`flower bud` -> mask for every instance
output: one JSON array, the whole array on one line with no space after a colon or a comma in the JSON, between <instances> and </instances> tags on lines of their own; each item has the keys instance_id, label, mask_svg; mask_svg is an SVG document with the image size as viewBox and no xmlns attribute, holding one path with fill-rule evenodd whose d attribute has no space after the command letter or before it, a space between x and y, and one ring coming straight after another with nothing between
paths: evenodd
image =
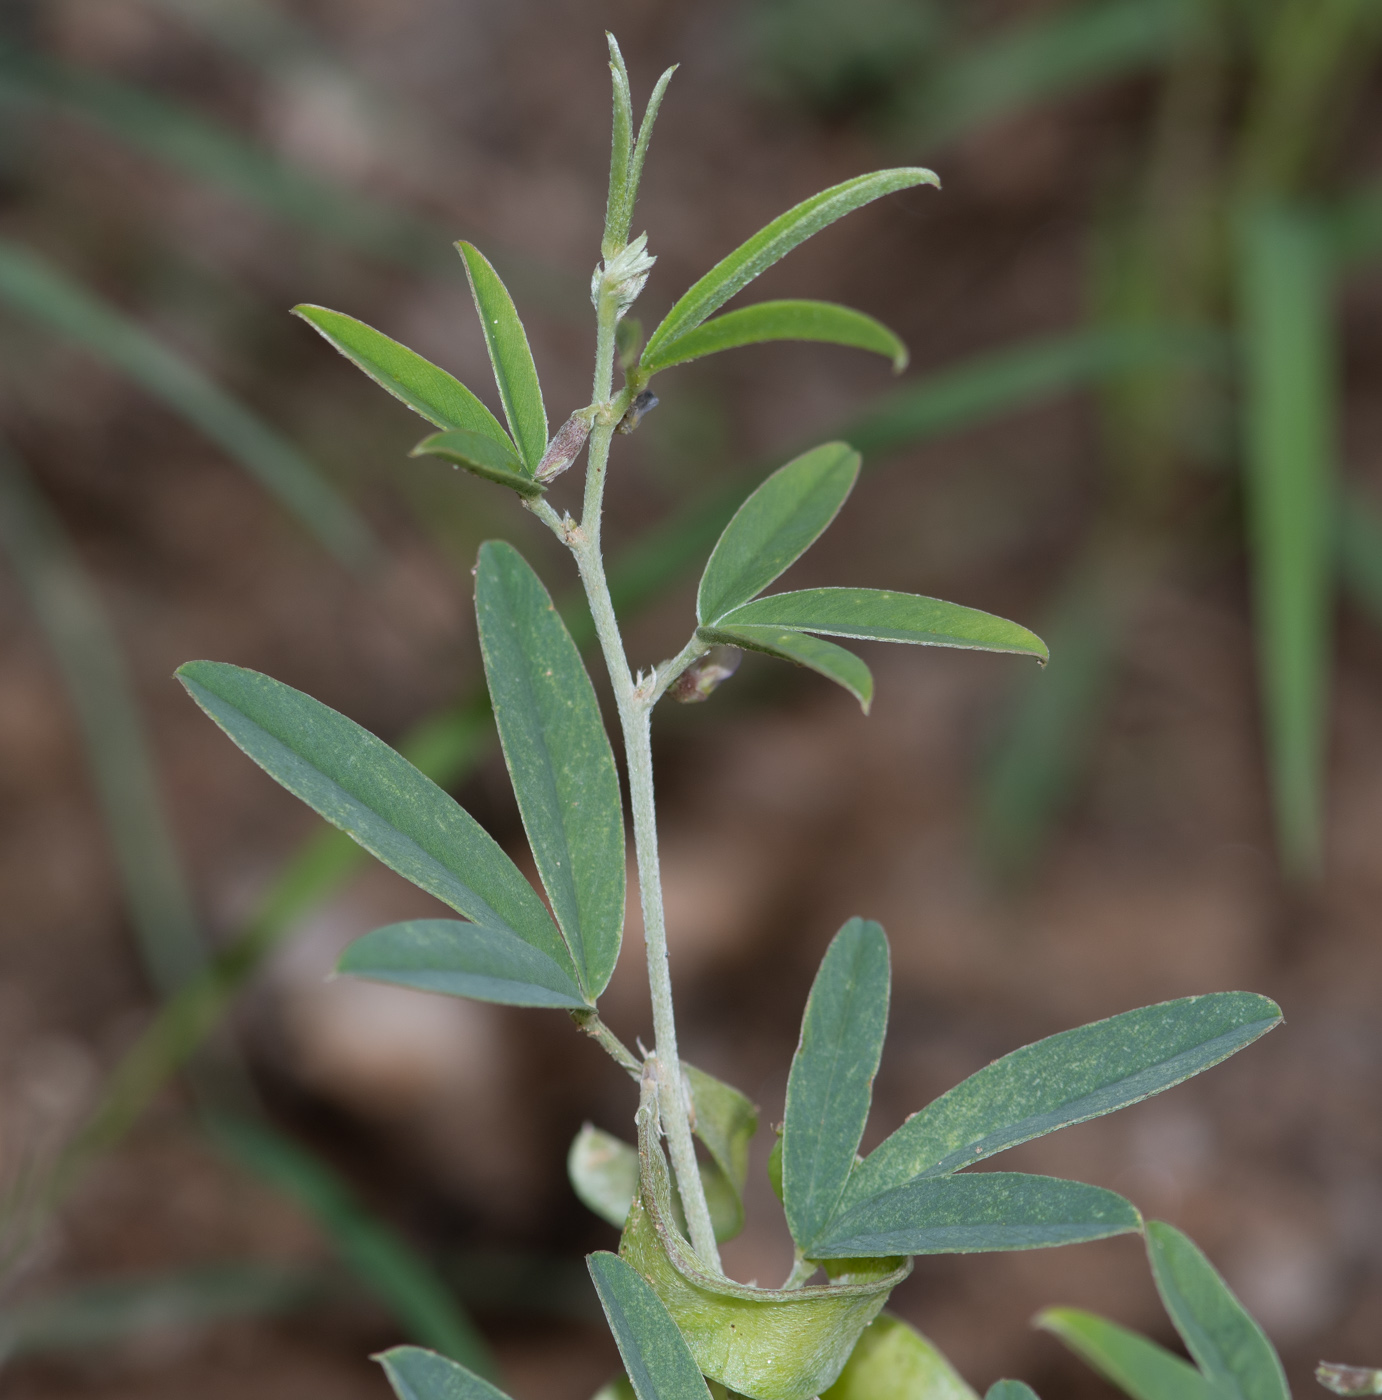
<instances>
[{"instance_id":1,"label":"flower bud","mask_svg":"<svg viewBox=\"0 0 1382 1400\"><path fill-rule=\"evenodd\" d=\"M740 648L726 645L717 645L688 667L669 688L669 692L676 701L685 704L705 702L718 686L733 675L739 666L743 654Z\"/></svg>"},{"instance_id":2,"label":"flower bud","mask_svg":"<svg viewBox=\"0 0 1382 1400\"><path fill-rule=\"evenodd\" d=\"M660 401L650 390L644 389L634 399L616 426L616 432L626 435L632 433L637 427L643 416L657 406Z\"/></svg>"},{"instance_id":3,"label":"flower bud","mask_svg":"<svg viewBox=\"0 0 1382 1400\"><path fill-rule=\"evenodd\" d=\"M585 444L591 430L591 415L587 409L571 414L550 442L536 470L536 481L546 484L567 470L574 462Z\"/></svg>"},{"instance_id":4,"label":"flower bud","mask_svg":"<svg viewBox=\"0 0 1382 1400\"><path fill-rule=\"evenodd\" d=\"M611 258L597 266L592 276L591 289L592 303L598 311L603 295L610 294L616 298L616 320L621 319L643 289L656 258L646 252L647 235L644 233L626 245Z\"/></svg>"}]
</instances>

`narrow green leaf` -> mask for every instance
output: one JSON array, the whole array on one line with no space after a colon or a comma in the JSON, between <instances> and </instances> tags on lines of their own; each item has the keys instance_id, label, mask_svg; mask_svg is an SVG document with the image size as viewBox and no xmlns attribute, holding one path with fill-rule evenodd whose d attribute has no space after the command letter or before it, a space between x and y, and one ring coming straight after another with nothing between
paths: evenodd
<instances>
[{"instance_id":1,"label":"narrow green leaf","mask_svg":"<svg viewBox=\"0 0 1382 1400\"><path fill-rule=\"evenodd\" d=\"M574 974L567 949L540 899L500 847L457 803L393 749L349 719L299 691L253 671L221 663L197 660L180 667L177 674L193 698L239 747L274 778L395 871L480 925L516 936Z\"/></svg>"},{"instance_id":2,"label":"narrow green leaf","mask_svg":"<svg viewBox=\"0 0 1382 1400\"><path fill-rule=\"evenodd\" d=\"M463 1366L435 1352L412 1346L399 1346L375 1355L374 1359L381 1364L398 1400L509 1400L504 1392Z\"/></svg>"},{"instance_id":3,"label":"narrow green leaf","mask_svg":"<svg viewBox=\"0 0 1382 1400\"><path fill-rule=\"evenodd\" d=\"M929 1340L898 1318L885 1312L873 1321L860 1338L838 1380L821 1395L820 1400L979 1400L976 1393Z\"/></svg>"},{"instance_id":4,"label":"narrow green leaf","mask_svg":"<svg viewBox=\"0 0 1382 1400\"><path fill-rule=\"evenodd\" d=\"M1153 1341L1094 1314L1070 1307L1045 1310L1034 1321L1034 1325L1053 1334L1101 1375L1135 1400L1215 1400L1215 1391L1194 1366Z\"/></svg>"},{"instance_id":5,"label":"narrow green leaf","mask_svg":"<svg viewBox=\"0 0 1382 1400\"><path fill-rule=\"evenodd\" d=\"M773 472L743 503L723 531L707 563L697 593L697 621L713 626L728 612L755 597L806 552L834 520L858 478L861 459L846 443L834 442L810 450Z\"/></svg>"},{"instance_id":6,"label":"narrow green leaf","mask_svg":"<svg viewBox=\"0 0 1382 1400\"><path fill-rule=\"evenodd\" d=\"M1199 1248L1187 1236L1164 1222L1148 1222L1146 1233L1148 1254L1156 1284L1165 1308L1187 1348L1217 1395L1227 1400L1289 1400L1290 1392L1281 1364L1273 1346Z\"/></svg>"},{"instance_id":7,"label":"narrow green leaf","mask_svg":"<svg viewBox=\"0 0 1382 1400\"><path fill-rule=\"evenodd\" d=\"M709 1392L700 1370L678 1328L649 1283L621 1257L604 1251L588 1255L588 1266L637 1400L709 1400Z\"/></svg>"},{"instance_id":8,"label":"narrow green leaf","mask_svg":"<svg viewBox=\"0 0 1382 1400\"><path fill-rule=\"evenodd\" d=\"M813 670L840 685L858 700L865 714L869 714L873 693L873 676L867 664L846 649L806 633L793 632L773 627L747 626L734 628L701 628L698 634L705 640L754 650Z\"/></svg>"},{"instance_id":9,"label":"narrow green leaf","mask_svg":"<svg viewBox=\"0 0 1382 1400\"><path fill-rule=\"evenodd\" d=\"M439 429L458 429L488 437L517 458L511 439L485 405L462 383L409 348L355 318L317 305L299 304L292 312L315 328L324 339L383 388Z\"/></svg>"},{"instance_id":10,"label":"narrow green leaf","mask_svg":"<svg viewBox=\"0 0 1382 1400\"><path fill-rule=\"evenodd\" d=\"M1317 873L1321 857L1333 584L1331 546L1339 390L1332 305L1333 287L1321 232L1310 216L1275 208L1261 210L1244 223L1241 244L1242 347L1245 379L1246 485L1259 660L1278 836L1284 863L1297 876Z\"/></svg>"},{"instance_id":11,"label":"narrow green leaf","mask_svg":"<svg viewBox=\"0 0 1382 1400\"><path fill-rule=\"evenodd\" d=\"M416 919L379 928L350 944L338 961L337 971L364 979L431 992L515 1006L584 1009L589 1005L571 976L547 955L510 932L478 924L442 919Z\"/></svg>"},{"instance_id":12,"label":"narrow green leaf","mask_svg":"<svg viewBox=\"0 0 1382 1400\"><path fill-rule=\"evenodd\" d=\"M891 360L895 373L905 368L909 358L906 346L897 335L873 317L842 305L812 300L780 300L755 304L708 320L673 340L664 341L655 355L642 357L642 369L652 373L717 352L757 343L787 340L830 343L877 353Z\"/></svg>"},{"instance_id":13,"label":"narrow green leaf","mask_svg":"<svg viewBox=\"0 0 1382 1400\"><path fill-rule=\"evenodd\" d=\"M628 239L632 201L629 190L630 166L633 140L632 123L632 102L626 65L615 37L607 31L606 35L610 56L613 104L611 158L604 235L602 241L602 257L608 261Z\"/></svg>"},{"instance_id":14,"label":"narrow green leaf","mask_svg":"<svg viewBox=\"0 0 1382 1400\"><path fill-rule=\"evenodd\" d=\"M810 1243L809 1257L821 1259L1021 1250L1090 1241L1139 1230L1142 1221L1133 1205L1111 1191L1064 1179L1014 1173L984 1173L917 1179L840 1213L831 1221L825 1236Z\"/></svg>"},{"instance_id":15,"label":"narrow green leaf","mask_svg":"<svg viewBox=\"0 0 1382 1400\"><path fill-rule=\"evenodd\" d=\"M697 327L743 287L809 237L850 212L882 196L922 184L940 185L934 172L919 168L900 168L860 176L819 193L782 214L712 268L676 302L649 339L640 364L653 363L662 347Z\"/></svg>"},{"instance_id":16,"label":"narrow green leaf","mask_svg":"<svg viewBox=\"0 0 1382 1400\"><path fill-rule=\"evenodd\" d=\"M734 609L718 620L729 630L744 626L774 626L792 630L863 639L1003 652L1032 656L1045 663L1049 651L1039 637L1017 624L978 610L922 596L872 589L835 587L810 589L763 597Z\"/></svg>"},{"instance_id":17,"label":"narrow green leaf","mask_svg":"<svg viewBox=\"0 0 1382 1400\"><path fill-rule=\"evenodd\" d=\"M368 1215L345 1184L325 1164L288 1139L264 1125L217 1114L210 1124L217 1144L259 1176L292 1197L315 1219L347 1265L374 1295L388 1307L412 1336L478 1369L493 1373L494 1367L485 1343L429 1263L415 1252L393 1229Z\"/></svg>"},{"instance_id":18,"label":"narrow green leaf","mask_svg":"<svg viewBox=\"0 0 1382 1400\"><path fill-rule=\"evenodd\" d=\"M456 245L464 261L473 296L481 322L509 430L529 475L535 472L548 445L547 419L542 394L527 336L510 295L492 266L472 244L462 241Z\"/></svg>"},{"instance_id":19,"label":"narrow green leaf","mask_svg":"<svg viewBox=\"0 0 1382 1400\"><path fill-rule=\"evenodd\" d=\"M679 65L671 65L661 74L651 94L642 119L634 149L630 157L627 190L627 212L624 222L623 238L627 239L631 226L632 216L641 181L641 175L658 113L669 83Z\"/></svg>"},{"instance_id":20,"label":"narrow green leaf","mask_svg":"<svg viewBox=\"0 0 1382 1400\"><path fill-rule=\"evenodd\" d=\"M595 1214L617 1228L622 1229L638 1189L638 1155L635 1147L586 1122L571 1144L567 1158L568 1177L578 1198Z\"/></svg>"},{"instance_id":21,"label":"narrow green leaf","mask_svg":"<svg viewBox=\"0 0 1382 1400\"><path fill-rule=\"evenodd\" d=\"M1010 1379L1003 1379L994 1383L986 1392L984 1400L1040 1400L1030 1386L1021 1381Z\"/></svg>"},{"instance_id":22,"label":"narrow green leaf","mask_svg":"<svg viewBox=\"0 0 1382 1400\"><path fill-rule=\"evenodd\" d=\"M575 962L580 983L592 999L606 988L619 954L625 906L624 830L620 788L612 750L592 685L578 651L540 579L512 546L494 540L481 546L476 573L476 609L485 670L500 737L525 828L542 880Z\"/></svg>"},{"instance_id":23,"label":"narrow green leaf","mask_svg":"<svg viewBox=\"0 0 1382 1400\"><path fill-rule=\"evenodd\" d=\"M412 449L410 456L435 456L486 480L508 487L526 498L535 498L544 494L545 486L537 482L513 453L512 448L482 434L461 430L449 430L428 437Z\"/></svg>"},{"instance_id":24,"label":"narrow green leaf","mask_svg":"<svg viewBox=\"0 0 1382 1400\"><path fill-rule=\"evenodd\" d=\"M867 1117L886 1029L890 988L889 949L883 929L877 923L854 917L839 930L826 953L811 990L789 1076L784 1119L782 1158L784 1205L793 1238L808 1255L836 1209L853 1165Z\"/></svg>"},{"instance_id":25,"label":"narrow green leaf","mask_svg":"<svg viewBox=\"0 0 1382 1400\"><path fill-rule=\"evenodd\" d=\"M10 309L82 346L135 382L212 441L250 473L338 559L354 567L365 565L379 549L367 525L294 445L193 367L184 355L176 353L72 279L22 246L0 239L0 298Z\"/></svg>"},{"instance_id":26,"label":"narrow green leaf","mask_svg":"<svg viewBox=\"0 0 1382 1400\"><path fill-rule=\"evenodd\" d=\"M915 1178L945 1175L1054 1130L1103 1115L1155 1095L1224 1060L1281 1023L1280 1009L1269 998L1233 991L1190 997L1135 1010L1048 1037L1011 1053L985 1067L911 1117L855 1169L842 1210Z\"/></svg>"}]
</instances>

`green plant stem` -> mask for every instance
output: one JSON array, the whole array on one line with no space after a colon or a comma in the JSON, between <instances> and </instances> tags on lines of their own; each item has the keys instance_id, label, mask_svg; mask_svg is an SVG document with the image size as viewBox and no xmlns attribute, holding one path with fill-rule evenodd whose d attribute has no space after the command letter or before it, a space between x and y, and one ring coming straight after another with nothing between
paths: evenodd
<instances>
[{"instance_id":1,"label":"green plant stem","mask_svg":"<svg viewBox=\"0 0 1382 1400\"><path fill-rule=\"evenodd\" d=\"M593 1039L627 1072L637 1081L642 1081L643 1064L614 1034L595 1012L572 1011L572 1019L581 1031Z\"/></svg>"}]
</instances>

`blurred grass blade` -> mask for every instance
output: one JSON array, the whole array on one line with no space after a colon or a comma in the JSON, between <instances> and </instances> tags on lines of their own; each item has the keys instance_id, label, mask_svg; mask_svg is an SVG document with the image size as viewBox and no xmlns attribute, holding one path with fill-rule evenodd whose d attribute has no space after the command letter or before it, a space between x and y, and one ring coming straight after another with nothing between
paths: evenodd
<instances>
[{"instance_id":1,"label":"blurred grass blade","mask_svg":"<svg viewBox=\"0 0 1382 1400\"><path fill-rule=\"evenodd\" d=\"M795 632L768 626L742 626L730 628L701 629L701 635L715 642L756 651L812 670L841 686L856 698L865 715L870 711L874 685L872 673L865 662L847 649L807 633Z\"/></svg>"},{"instance_id":2,"label":"blurred grass blade","mask_svg":"<svg viewBox=\"0 0 1382 1400\"><path fill-rule=\"evenodd\" d=\"M947 61L917 93L906 126L926 146L937 144L1041 102L1052 100L1159 65L1170 56L1186 26L1185 7L1174 0L1091 0L1003 30Z\"/></svg>"},{"instance_id":3,"label":"blurred grass blade","mask_svg":"<svg viewBox=\"0 0 1382 1400\"><path fill-rule=\"evenodd\" d=\"M61 524L34 487L20 461L0 443L0 545L32 609L60 671L81 730L87 760L112 845L144 965L163 994L170 994L203 967L205 954L192 895L183 873L158 787L155 769L125 661L87 574Z\"/></svg>"},{"instance_id":4,"label":"blurred grass blade","mask_svg":"<svg viewBox=\"0 0 1382 1400\"><path fill-rule=\"evenodd\" d=\"M383 1302L416 1339L487 1375L494 1375L494 1365L485 1344L435 1272L397 1233L367 1215L341 1180L322 1162L273 1130L247 1120L217 1115L208 1120L213 1138L232 1158L278 1189L293 1197L318 1223L346 1263L373 1294Z\"/></svg>"},{"instance_id":5,"label":"blurred grass blade","mask_svg":"<svg viewBox=\"0 0 1382 1400\"><path fill-rule=\"evenodd\" d=\"M398 1400L509 1400L506 1395L480 1376L442 1355L417 1347L396 1347L375 1356L382 1366Z\"/></svg>"},{"instance_id":6,"label":"blurred grass blade","mask_svg":"<svg viewBox=\"0 0 1382 1400\"><path fill-rule=\"evenodd\" d=\"M172 350L73 280L22 246L0 239L0 300L11 310L84 347L142 387L219 446L249 472L337 558L352 567L362 567L376 556L379 548L364 521L293 445Z\"/></svg>"},{"instance_id":7,"label":"blurred grass blade","mask_svg":"<svg viewBox=\"0 0 1382 1400\"><path fill-rule=\"evenodd\" d=\"M1134 1400L1216 1400L1216 1392L1194 1366L1154 1341L1089 1312L1071 1308L1056 1308L1043 1311L1034 1320L1034 1325L1054 1335L1108 1381Z\"/></svg>"},{"instance_id":8,"label":"blurred grass blade","mask_svg":"<svg viewBox=\"0 0 1382 1400\"><path fill-rule=\"evenodd\" d=\"M1336 560L1341 584L1378 625L1382 625L1382 514L1370 498L1357 488L1345 486L1338 493L1334 520Z\"/></svg>"},{"instance_id":9,"label":"blurred grass blade","mask_svg":"<svg viewBox=\"0 0 1382 1400\"><path fill-rule=\"evenodd\" d=\"M820 1400L979 1400L977 1395L942 1354L928 1339L897 1317L884 1313L870 1324L855 1347L838 1380L821 1394Z\"/></svg>"},{"instance_id":10,"label":"blurred grass blade","mask_svg":"<svg viewBox=\"0 0 1382 1400\"><path fill-rule=\"evenodd\" d=\"M639 364L655 364L659 350L697 327L751 281L808 238L845 215L885 195L924 184L939 185L935 173L921 168L902 168L863 175L820 192L782 214L713 267L678 300L651 335Z\"/></svg>"},{"instance_id":11,"label":"blurred grass blade","mask_svg":"<svg viewBox=\"0 0 1382 1400\"><path fill-rule=\"evenodd\" d=\"M1199 1248L1184 1234L1164 1222L1152 1221L1146 1227L1147 1249L1158 1291L1169 1316L1217 1397L1227 1400L1290 1400L1290 1390L1278 1356L1257 1322L1249 1315Z\"/></svg>"},{"instance_id":12,"label":"blurred grass blade","mask_svg":"<svg viewBox=\"0 0 1382 1400\"><path fill-rule=\"evenodd\" d=\"M866 1122L887 1024L890 990L890 961L887 939L880 924L854 917L842 927L831 942L811 988L789 1074L782 1141L783 1200L790 1229L800 1251L806 1253L824 1231L846 1187Z\"/></svg>"},{"instance_id":13,"label":"blurred grass blade","mask_svg":"<svg viewBox=\"0 0 1382 1400\"><path fill-rule=\"evenodd\" d=\"M655 355L642 357L642 369L651 373L722 351L752 344L788 340L834 344L874 352L891 360L895 372L900 372L908 362L908 351L900 338L877 319L848 307L820 301L782 300L755 304L714 317L664 345Z\"/></svg>"},{"instance_id":14,"label":"blurred grass blade","mask_svg":"<svg viewBox=\"0 0 1382 1400\"><path fill-rule=\"evenodd\" d=\"M1333 501L1338 391L1332 306L1333 288L1318 227L1310 215L1278 208L1261 208L1245 218L1239 242L1246 483L1257 644L1278 839L1285 868L1297 877L1317 874L1323 842L1324 773L1331 646Z\"/></svg>"}]
</instances>

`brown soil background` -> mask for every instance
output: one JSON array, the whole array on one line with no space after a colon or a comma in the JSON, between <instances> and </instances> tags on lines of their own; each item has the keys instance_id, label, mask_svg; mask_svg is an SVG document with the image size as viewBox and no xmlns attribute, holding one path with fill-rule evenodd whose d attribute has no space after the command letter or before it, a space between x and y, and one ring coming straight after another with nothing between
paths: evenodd
<instances>
[{"instance_id":1,"label":"brown soil background","mask_svg":"<svg viewBox=\"0 0 1382 1400\"><path fill-rule=\"evenodd\" d=\"M1382 646L1364 620L1344 615L1334 701L1327 879L1305 896L1282 886L1272 856L1241 559L1231 538L1178 551L1125 635L1115 698L1078 797L1029 886L1003 896L984 878L971 840L973 776L1017 675L1010 659L873 648L879 695L870 719L820 679L751 659L711 705L665 715L658 737L666 879L685 1054L746 1089L777 1122L801 1006L829 935L855 912L883 921L895 950L892 1025L866 1147L934 1095L1006 1050L1075 1024L1167 997L1242 986L1279 999L1287 1025L1237 1059L1151 1103L1019 1150L1004 1162L1108 1185L1194 1234L1277 1341L1300 1394L1319 1356L1382 1364L1382 935ZM418 426L283 312L295 301L323 302L379 324L486 392L489 370L463 280L386 273L59 123L33 129L37 164L5 194L4 229L80 273L242 394L357 494L393 551L385 575L361 585L326 560L236 467L111 372L12 321L3 326L5 421L89 564L131 659L177 831L209 929L225 937L316 820L231 748L168 678L179 662L203 655L267 670L391 738L478 679L468 571L478 541L502 532L559 588L574 577L536 525L483 484L405 457ZM434 215L456 235L552 270L571 316L538 283L516 287L555 421L583 402L592 332L580 309L603 214L608 109L601 29L620 34L640 103L662 65L682 62L659 126L636 220L660 258L641 310L652 319L709 263L791 203L830 183L917 153L888 148L858 122L816 120L766 91L745 33L749 6L453 0L344 0L299 8L349 66L407 104L388 140L306 81L258 81L175 20L134 4L54 0L39 16L52 51L202 105L308 163ZM615 1362L578 1262L615 1236L580 1208L564 1179L564 1149L583 1119L631 1135L631 1086L560 1018L324 980L341 945L379 923L433 910L428 899L374 868L301 927L239 1005L234 1028L275 1120L332 1160L378 1211L455 1271L520 1400L586 1400ZM1146 110L1147 90L1132 83L1049 108L930 154L946 185L876 204L805 246L762 280L762 293L842 300L885 318L912 346L912 375L1081 319L1099 181ZM42 639L8 577L0 582L0 1060L8 1169L69 1131L151 1011L67 702ZM788 580L901 587L1038 623L1100 498L1102 472L1090 402L1073 397L889 459L865 477L837 527ZM229 1166L204 1143L182 1094L170 1091L122 1149L100 1164L6 1290L12 1304L98 1280L236 1258L329 1261L329 1248L293 1206ZM615 545L744 462L773 462L892 385L885 366L840 350L788 346L739 351L658 381L664 405L615 453L607 532ZM384 1396L386 1383L365 1355L400 1338L385 1313L352 1296L286 1317L146 1333L131 1343L18 1362L0 1377L6 1398ZM1024 1255L922 1260L893 1306L937 1341L977 1387L1018 1374L1048 1397L1111 1394L1027 1323L1046 1304L1088 1305L1170 1342L1136 1239ZM1350 470L1376 474L1377 282L1349 293ZM769 1132L756 1143L749 1228L726 1259L736 1276L774 1282L790 1261L788 1238L762 1172ZM518 856L522 835L500 761L492 756L456 795ZM630 629L636 665L679 648L691 619L689 583ZM626 952L606 1005L616 1030L649 1036L634 902ZM543 1284L510 1281L537 1260Z\"/></svg>"}]
</instances>

